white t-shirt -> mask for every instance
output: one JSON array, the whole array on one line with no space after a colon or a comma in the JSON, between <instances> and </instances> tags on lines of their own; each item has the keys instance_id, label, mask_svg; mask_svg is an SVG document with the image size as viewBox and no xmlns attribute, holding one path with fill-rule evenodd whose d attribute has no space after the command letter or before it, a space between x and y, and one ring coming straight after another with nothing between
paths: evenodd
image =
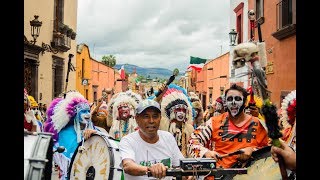
<instances>
[{"instance_id":1,"label":"white t-shirt","mask_svg":"<svg viewBox=\"0 0 320 180\"><path fill-rule=\"evenodd\" d=\"M122 138L119 144L120 154L121 160L129 158L136 162L138 164L145 166L149 166L156 163L161 162L165 165L169 167L176 166L180 166L180 158L184 158L178 147L174 138L172 134L166 131L158 130L159 139L157 143L152 144L145 142L140 136L138 131L131 133L127 135ZM128 174L124 173L125 177L125 180L156 179L152 177L148 177L147 175L141 176L132 176ZM164 179L171 179L173 178L168 176Z\"/></svg>"}]
</instances>

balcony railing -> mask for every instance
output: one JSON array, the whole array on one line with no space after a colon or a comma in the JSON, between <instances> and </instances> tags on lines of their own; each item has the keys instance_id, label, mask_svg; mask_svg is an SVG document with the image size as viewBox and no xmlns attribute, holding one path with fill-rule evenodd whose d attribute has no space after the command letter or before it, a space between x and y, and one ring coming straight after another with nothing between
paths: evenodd
<instances>
[{"instance_id":1,"label":"balcony railing","mask_svg":"<svg viewBox=\"0 0 320 180\"><path fill-rule=\"evenodd\" d=\"M76 36L76 33L67 25L66 25L60 21L56 20L54 21L53 38L51 45L52 47L59 50L59 51L66 52L71 48L71 40L74 40Z\"/></svg>"}]
</instances>

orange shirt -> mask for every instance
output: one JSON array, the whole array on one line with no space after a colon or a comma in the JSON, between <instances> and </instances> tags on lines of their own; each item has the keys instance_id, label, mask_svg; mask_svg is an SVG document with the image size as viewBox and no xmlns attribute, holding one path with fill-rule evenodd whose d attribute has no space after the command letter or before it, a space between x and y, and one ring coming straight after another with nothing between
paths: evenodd
<instances>
[{"instance_id":1,"label":"orange shirt","mask_svg":"<svg viewBox=\"0 0 320 180\"><path fill-rule=\"evenodd\" d=\"M227 112L219 116L212 117L212 135L211 139L215 144L215 151L222 155L230 153L246 147L260 148L268 145L268 137L267 132L260 122L258 118L251 116L249 120L245 124L240 127L235 126L232 121L227 118L228 114ZM229 168L237 162L238 155L234 155L226 157L221 160L217 161L217 167L221 166L225 168Z\"/></svg>"},{"instance_id":2,"label":"orange shirt","mask_svg":"<svg viewBox=\"0 0 320 180\"><path fill-rule=\"evenodd\" d=\"M251 147L255 149L259 149L268 145L269 140L266 128L262 123L264 122L253 116L249 116L245 123L240 127L235 126L232 121L228 119L228 111L218 116L214 116L203 125L194 130L190 136L190 140L188 142L188 156L196 158L202 158L208 150L214 150L222 156L236 151L247 147ZM222 158L222 160L217 161L217 167L227 168L231 168L237 161L238 155L233 155ZM213 149L210 147L213 146Z\"/></svg>"}]
</instances>

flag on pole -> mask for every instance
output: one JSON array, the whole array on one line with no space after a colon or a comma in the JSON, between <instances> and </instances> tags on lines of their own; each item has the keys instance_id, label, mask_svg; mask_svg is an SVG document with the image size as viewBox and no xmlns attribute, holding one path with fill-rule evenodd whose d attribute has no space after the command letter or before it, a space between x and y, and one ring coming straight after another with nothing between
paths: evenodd
<instances>
[{"instance_id":1,"label":"flag on pole","mask_svg":"<svg viewBox=\"0 0 320 180\"><path fill-rule=\"evenodd\" d=\"M122 65L120 70L119 71L120 77L123 81L125 78L125 74L124 65Z\"/></svg>"},{"instance_id":2,"label":"flag on pole","mask_svg":"<svg viewBox=\"0 0 320 180\"><path fill-rule=\"evenodd\" d=\"M197 57L190 56L190 63L187 69L191 69L190 68L194 69L198 72L200 72L202 69L204 65L207 60L205 59L204 59Z\"/></svg>"}]
</instances>

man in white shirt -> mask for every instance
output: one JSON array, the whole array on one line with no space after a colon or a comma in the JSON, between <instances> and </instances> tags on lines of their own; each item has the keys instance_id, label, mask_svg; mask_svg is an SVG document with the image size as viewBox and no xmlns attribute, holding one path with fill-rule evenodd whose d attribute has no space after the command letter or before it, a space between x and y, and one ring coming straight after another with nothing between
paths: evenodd
<instances>
[{"instance_id":1,"label":"man in white shirt","mask_svg":"<svg viewBox=\"0 0 320 180\"><path fill-rule=\"evenodd\" d=\"M133 180L144 179L149 179L162 178L166 176L166 169L172 167L179 166L180 159L184 158L178 147L173 135L167 131L159 130L159 128L161 117L160 105L155 100L145 99L138 104L136 111L136 121L140 129L123 137L119 144L120 154L122 161L122 166L124 170L124 175L126 180L135 179ZM148 171L150 171L153 177L148 177ZM167 176L166 179L171 179L172 177Z\"/></svg>"}]
</instances>

